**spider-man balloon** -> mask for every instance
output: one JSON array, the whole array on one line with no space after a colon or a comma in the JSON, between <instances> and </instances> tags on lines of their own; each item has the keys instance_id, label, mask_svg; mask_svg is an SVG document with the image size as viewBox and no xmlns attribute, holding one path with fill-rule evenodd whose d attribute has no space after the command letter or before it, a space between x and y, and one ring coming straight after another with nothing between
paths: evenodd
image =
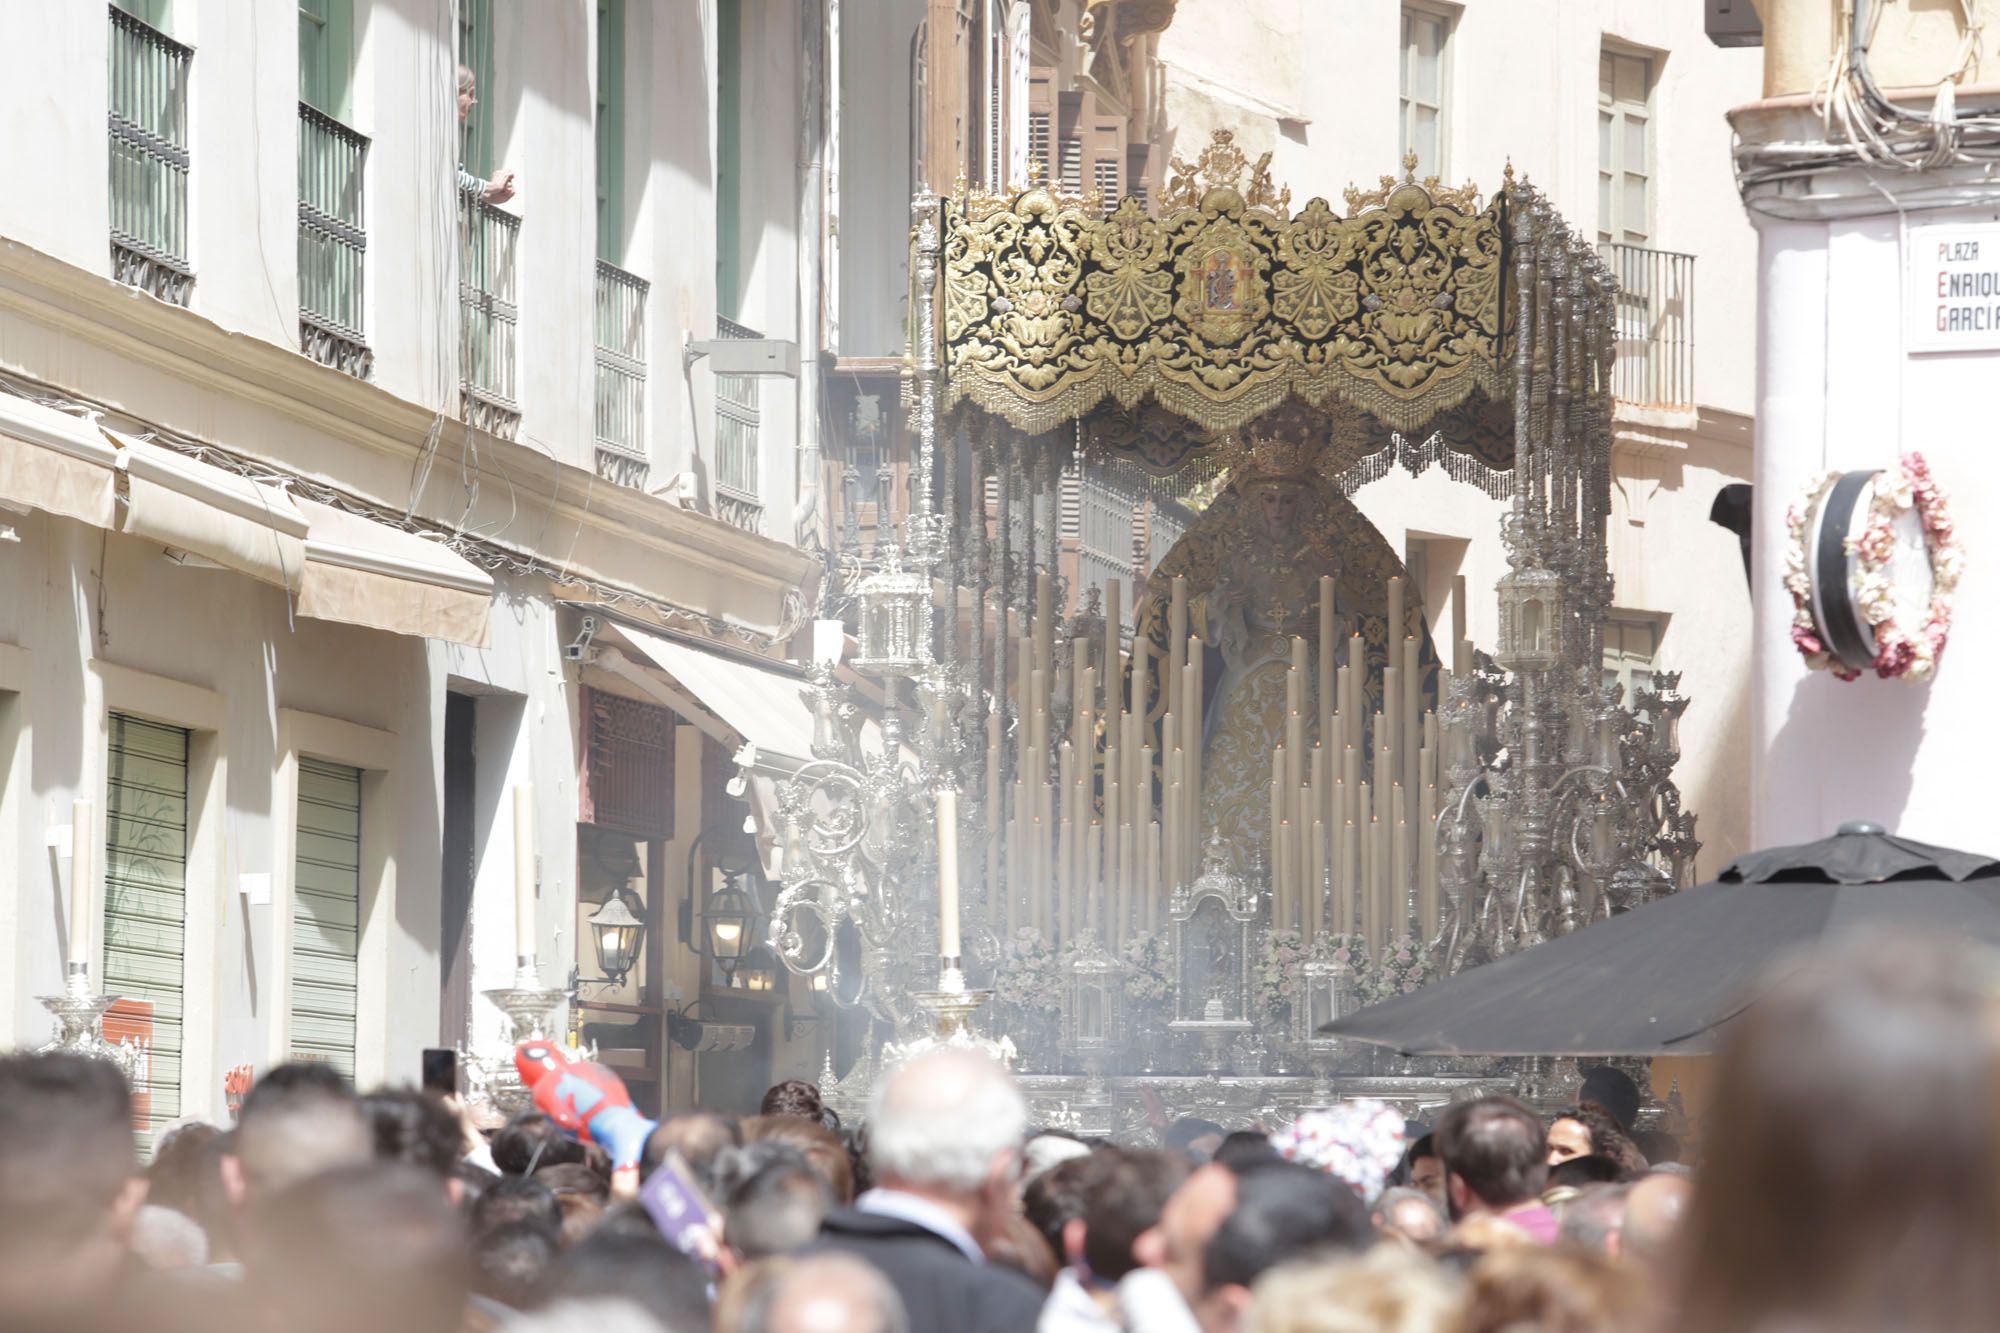
<instances>
[{"instance_id":1,"label":"spider-man balloon","mask_svg":"<svg viewBox=\"0 0 2000 1333\"><path fill-rule=\"evenodd\" d=\"M615 1168L637 1167L647 1139L658 1123L639 1114L621 1078L609 1068L593 1062L573 1061L561 1047L545 1039L519 1042L516 1049L516 1069L523 1085L531 1091L534 1105L564 1131L583 1141L600 1144L611 1154Z\"/></svg>"}]
</instances>

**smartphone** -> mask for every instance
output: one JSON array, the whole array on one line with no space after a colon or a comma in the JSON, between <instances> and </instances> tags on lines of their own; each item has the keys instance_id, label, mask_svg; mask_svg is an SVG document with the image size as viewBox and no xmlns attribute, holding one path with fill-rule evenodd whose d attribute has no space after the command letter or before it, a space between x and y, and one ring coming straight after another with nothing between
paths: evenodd
<instances>
[{"instance_id":1,"label":"smartphone","mask_svg":"<svg viewBox=\"0 0 2000 1333\"><path fill-rule=\"evenodd\" d=\"M454 1097L459 1094L458 1052L449 1048L425 1048L422 1054L421 1087L424 1091Z\"/></svg>"}]
</instances>

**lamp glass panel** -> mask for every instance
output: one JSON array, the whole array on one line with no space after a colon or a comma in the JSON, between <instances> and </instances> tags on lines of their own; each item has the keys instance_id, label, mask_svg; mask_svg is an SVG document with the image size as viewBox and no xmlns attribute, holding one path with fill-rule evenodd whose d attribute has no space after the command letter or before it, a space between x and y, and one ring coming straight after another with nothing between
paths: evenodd
<instances>
[{"instance_id":1,"label":"lamp glass panel","mask_svg":"<svg viewBox=\"0 0 2000 1333\"><path fill-rule=\"evenodd\" d=\"M582 823L578 827L578 887L574 938L591 940L594 957L577 959L586 971L594 962L600 976L608 978L616 970L608 965L609 950L617 948L616 940L607 940L591 920L617 891L626 890L629 911L643 922L650 911L645 899L654 849L646 839ZM646 1003L645 982L654 945L649 933L640 928L626 947L628 963L623 981L616 984L593 985L588 992L590 1000L634 1004Z\"/></svg>"}]
</instances>

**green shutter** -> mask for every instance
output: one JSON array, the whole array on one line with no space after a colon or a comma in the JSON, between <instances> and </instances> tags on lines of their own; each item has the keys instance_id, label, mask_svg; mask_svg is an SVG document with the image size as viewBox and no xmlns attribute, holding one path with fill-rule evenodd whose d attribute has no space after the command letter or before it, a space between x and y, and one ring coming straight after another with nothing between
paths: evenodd
<instances>
[{"instance_id":1,"label":"green shutter","mask_svg":"<svg viewBox=\"0 0 2000 1333\"><path fill-rule=\"evenodd\" d=\"M299 99L345 124L351 121L350 97L353 57L352 0L299 0Z\"/></svg>"},{"instance_id":2,"label":"green shutter","mask_svg":"<svg viewBox=\"0 0 2000 1333\"><path fill-rule=\"evenodd\" d=\"M718 0L717 23L717 72L715 224L717 312L726 318L738 318L741 312L741 221L742 57L741 13L739 0Z\"/></svg>"},{"instance_id":3,"label":"green shutter","mask_svg":"<svg viewBox=\"0 0 2000 1333\"><path fill-rule=\"evenodd\" d=\"M289 1006L290 1058L328 1062L349 1078L354 1076L360 883L360 824L361 770L303 757L299 764L294 897L291 928L292 961Z\"/></svg>"},{"instance_id":4,"label":"green shutter","mask_svg":"<svg viewBox=\"0 0 2000 1333\"><path fill-rule=\"evenodd\" d=\"M471 70L476 82L476 94L482 105L476 105L461 127L461 162L465 169L482 178L490 177L493 168L492 117L484 102L493 92L493 39L492 0L459 0L459 63Z\"/></svg>"},{"instance_id":5,"label":"green shutter","mask_svg":"<svg viewBox=\"0 0 2000 1333\"><path fill-rule=\"evenodd\" d=\"M116 6L161 32L170 34L171 0L113 0Z\"/></svg>"},{"instance_id":6,"label":"green shutter","mask_svg":"<svg viewBox=\"0 0 2000 1333\"><path fill-rule=\"evenodd\" d=\"M624 0L597 0L598 21L596 155L598 257L612 264L624 263L625 45Z\"/></svg>"},{"instance_id":7,"label":"green shutter","mask_svg":"<svg viewBox=\"0 0 2000 1333\"><path fill-rule=\"evenodd\" d=\"M116 713L111 715L106 810L104 992L152 1006L151 1058L134 1090L145 1098L146 1130L152 1132L180 1115L188 817L188 731Z\"/></svg>"}]
</instances>

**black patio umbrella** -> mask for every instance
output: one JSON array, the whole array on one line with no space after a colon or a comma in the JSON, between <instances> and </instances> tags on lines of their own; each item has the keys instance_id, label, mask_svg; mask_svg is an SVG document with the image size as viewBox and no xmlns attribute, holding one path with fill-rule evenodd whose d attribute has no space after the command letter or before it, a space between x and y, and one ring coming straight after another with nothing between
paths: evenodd
<instances>
[{"instance_id":1,"label":"black patio umbrella","mask_svg":"<svg viewBox=\"0 0 2000 1333\"><path fill-rule=\"evenodd\" d=\"M1845 824L1832 839L1746 854L1706 883L1333 1021L1320 1033L1394 1047L1404 1054L1645 1056L1708 1053L1718 1045L1717 1030L1754 1001L1751 988L1777 958L1847 930L1890 929L1934 933L2000 946L2000 860L1897 838L1873 824Z\"/></svg>"}]
</instances>

